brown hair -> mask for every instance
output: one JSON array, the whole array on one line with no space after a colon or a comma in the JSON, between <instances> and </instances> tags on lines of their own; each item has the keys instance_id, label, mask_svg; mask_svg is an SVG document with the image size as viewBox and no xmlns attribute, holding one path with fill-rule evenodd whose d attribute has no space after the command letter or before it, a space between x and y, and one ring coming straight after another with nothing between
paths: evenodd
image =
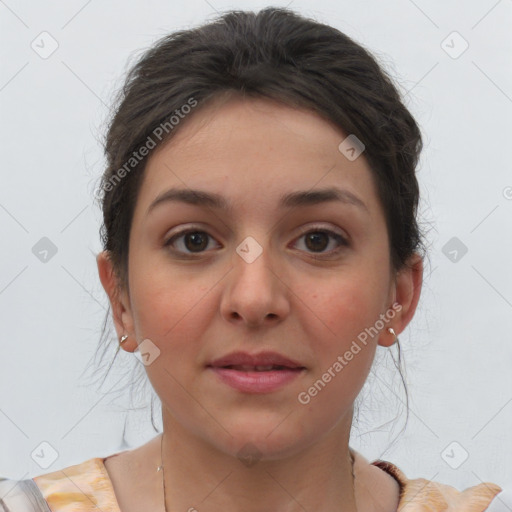
<instances>
[{"instance_id":1,"label":"brown hair","mask_svg":"<svg viewBox=\"0 0 512 512\"><path fill-rule=\"evenodd\" d=\"M370 165L385 214L390 244L390 259L394 270L398 271L414 253L425 248L416 218L419 198L419 188L415 172L422 146L422 140L419 127L403 103L393 82L368 51L339 30L282 8L267 8L258 12L231 11L197 28L176 32L162 38L143 54L128 73L124 86L119 93L105 141L107 164L99 190L104 223L99 230L103 248L109 252L120 286L128 288L128 243L134 209L148 156L134 161L132 155L151 140L157 145L165 143L192 116L211 100L225 94L239 94L245 97L269 98L290 106L309 109L361 140L365 146L364 156ZM196 105L190 114L185 115L184 105L192 105L191 98ZM103 334L109 317L110 309L105 319ZM398 367L400 372L401 361L399 346ZM164 134L158 127L167 126ZM179 122L171 122L171 115Z\"/></svg>"}]
</instances>

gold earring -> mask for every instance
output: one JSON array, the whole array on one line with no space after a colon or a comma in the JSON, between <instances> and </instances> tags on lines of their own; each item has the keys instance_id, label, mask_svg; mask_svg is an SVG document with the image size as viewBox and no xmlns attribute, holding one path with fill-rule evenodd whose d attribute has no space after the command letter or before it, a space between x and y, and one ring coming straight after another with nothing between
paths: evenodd
<instances>
[{"instance_id":1,"label":"gold earring","mask_svg":"<svg viewBox=\"0 0 512 512\"><path fill-rule=\"evenodd\" d=\"M121 346L123 342L126 341L127 337L128 339L128 335L126 334L124 335L120 338L120 344Z\"/></svg>"}]
</instances>

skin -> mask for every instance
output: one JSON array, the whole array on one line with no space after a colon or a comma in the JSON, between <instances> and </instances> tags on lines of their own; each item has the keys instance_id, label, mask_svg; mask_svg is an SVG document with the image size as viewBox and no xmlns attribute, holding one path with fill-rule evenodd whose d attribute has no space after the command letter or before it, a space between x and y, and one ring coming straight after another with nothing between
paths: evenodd
<instances>
[{"instance_id":1,"label":"skin","mask_svg":"<svg viewBox=\"0 0 512 512\"><path fill-rule=\"evenodd\" d=\"M188 117L171 140L151 153L135 208L129 244L128 289L118 284L106 251L97 256L100 279L110 299L117 335L130 335L122 347L131 353L146 338L161 352L145 369L162 403L163 431L163 458L168 510L264 512L268 510L338 512L397 510L399 488L391 477L356 453L355 490L349 459L349 439L354 401L367 377L378 345L389 347L396 339L386 329L391 326L398 336L412 319L420 296L423 269L421 257L413 255L408 266L397 273L391 269L389 243L384 214L364 153L352 162L337 149L348 134L314 113L265 100L234 97L213 103ZM223 383L204 365L235 350L254 352L273 350L298 361L307 369L286 386L267 394L245 394ZM123 510L164 510L161 475L155 471L160 462L160 435L142 447L108 459L105 463ZM397 302L403 307L385 325L307 405L296 398L314 384L365 329L371 326ZM314 190L332 186L347 189L363 201L365 208L335 201L287 209L277 206L282 193ZM178 202L164 202L147 215L148 207L159 194L172 187L197 189L222 195L233 204L231 212ZM174 249L163 244L179 231L192 226L204 235L202 252L194 252L194 242L183 236L174 242ZM248 235L261 245L262 254L249 264L235 250ZM330 229L348 241L341 246L333 237L308 245L304 233ZM236 455L248 441L258 453L259 461L248 468Z\"/></svg>"}]
</instances>

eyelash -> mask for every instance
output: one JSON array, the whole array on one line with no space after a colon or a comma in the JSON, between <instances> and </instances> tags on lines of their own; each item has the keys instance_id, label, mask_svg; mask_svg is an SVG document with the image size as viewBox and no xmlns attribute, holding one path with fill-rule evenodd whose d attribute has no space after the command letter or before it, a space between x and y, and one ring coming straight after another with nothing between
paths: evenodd
<instances>
[{"instance_id":1,"label":"eyelash","mask_svg":"<svg viewBox=\"0 0 512 512\"><path fill-rule=\"evenodd\" d=\"M312 256L320 257L328 255L334 255L341 251L345 247L349 245L346 239L338 233L323 227L317 227L313 226L300 234L298 238L302 238L306 235L313 233L322 233L328 235L339 243L339 247L333 250L325 252L309 252ZM165 247L170 247L176 240L185 236L191 233L198 233L205 234L212 239L214 238L206 231L197 227L191 227L183 230L175 234L163 243ZM202 251L194 253L192 252L183 252L172 249L174 252L192 257L199 256L207 251Z\"/></svg>"}]
</instances>

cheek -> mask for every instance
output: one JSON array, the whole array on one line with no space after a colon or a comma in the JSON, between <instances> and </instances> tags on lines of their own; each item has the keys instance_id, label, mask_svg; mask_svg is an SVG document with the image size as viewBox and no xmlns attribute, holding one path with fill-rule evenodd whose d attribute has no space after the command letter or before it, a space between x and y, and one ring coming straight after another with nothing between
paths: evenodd
<instances>
[{"instance_id":1,"label":"cheek","mask_svg":"<svg viewBox=\"0 0 512 512\"><path fill-rule=\"evenodd\" d=\"M148 259L138 258L134 256L132 260L133 269L137 269L130 277L130 284L131 300L136 332L139 340L148 338L158 346L172 353L176 351L182 353L194 345L189 340L198 339L208 323L212 313L207 307L208 301L208 292L215 284L214 279L209 286L206 276L194 279L188 272L177 269L172 269L170 265L154 264Z\"/></svg>"},{"instance_id":2,"label":"cheek","mask_svg":"<svg viewBox=\"0 0 512 512\"><path fill-rule=\"evenodd\" d=\"M368 286L368 271L360 274L353 273L345 278L341 275L322 284L317 282L315 291L306 302L307 320L302 323L302 327L311 344L311 349L315 355L315 363L308 384L315 389L308 388L313 396L310 404L313 409L329 408L329 401L334 400L338 406L349 405L356 397L363 385L370 370L375 353L378 336L371 329L375 324L383 310L384 286L376 280L374 286Z\"/></svg>"},{"instance_id":3,"label":"cheek","mask_svg":"<svg viewBox=\"0 0 512 512\"><path fill-rule=\"evenodd\" d=\"M324 340L326 347L334 347L341 349L345 346L350 344L351 339L355 338L366 328L374 325L380 314L384 303L385 293L383 283L377 280L369 282L369 273L368 269L360 273L352 272L350 276L341 274L326 281L322 284L316 281L314 285L315 292L305 302L311 312L309 315L312 320L310 325L321 326L324 336L314 336L314 332L310 333L312 339Z\"/></svg>"},{"instance_id":4,"label":"cheek","mask_svg":"<svg viewBox=\"0 0 512 512\"><path fill-rule=\"evenodd\" d=\"M165 272L154 267L147 273L140 266L138 272L131 282L132 304L136 336L139 341L149 339L160 351L145 368L149 380L162 401L167 405L172 404L172 413L184 423L190 420L191 396L197 394L194 381L201 363L201 355L197 342L201 338L212 319L212 311L208 308L206 299L209 288L204 285L204 280L199 284L182 274L170 273L168 268ZM202 412L199 407L194 413L200 416Z\"/></svg>"}]
</instances>

